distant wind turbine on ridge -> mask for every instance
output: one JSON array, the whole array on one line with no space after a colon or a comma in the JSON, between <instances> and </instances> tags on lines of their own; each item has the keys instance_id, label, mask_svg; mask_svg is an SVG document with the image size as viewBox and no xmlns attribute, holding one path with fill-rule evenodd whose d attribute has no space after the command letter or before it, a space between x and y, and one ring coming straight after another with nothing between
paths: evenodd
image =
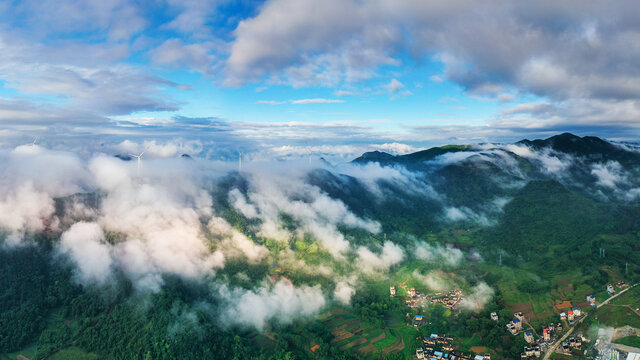
<instances>
[{"instance_id":1,"label":"distant wind turbine on ridge","mask_svg":"<svg viewBox=\"0 0 640 360\"><path fill-rule=\"evenodd\" d=\"M238 151L239 156L238 161L238 172L241 172L242 170L242 152Z\"/></svg>"},{"instance_id":2,"label":"distant wind turbine on ridge","mask_svg":"<svg viewBox=\"0 0 640 360\"><path fill-rule=\"evenodd\" d=\"M40 136L36 136L31 145L31 146L35 146L37 141L38 141L39 137Z\"/></svg>"},{"instance_id":3,"label":"distant wind turbine on ridge","mask_svg":"<svg viewBox=\"0 0 640 360\"><path fill-rule=\"evenodd\" d=\"M312 160L313 151L312 150L310 147L307 147L307 151L309 152L309 164L311 164Z\"/></svg>"},{"instance_id":4,"label":"distant wind turbine on ridge","mask_svg":"<svg viewBox=\"0 0 640 360\"><path fill-rule=\"evenodd\" d=\"M128 154L131 156L137 158L137 174L139 177L141 161L142 155L143 155L145 151L143 151L138 155L132 154Z\"/></svg>"}]
</instances>

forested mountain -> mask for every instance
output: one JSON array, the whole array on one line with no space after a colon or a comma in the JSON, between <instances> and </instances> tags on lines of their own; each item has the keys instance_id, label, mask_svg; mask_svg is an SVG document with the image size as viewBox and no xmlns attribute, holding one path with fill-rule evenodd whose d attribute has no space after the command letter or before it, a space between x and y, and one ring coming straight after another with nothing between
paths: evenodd
<instances>
[{"instance_id":1,"label":"forested mountain","mask_svg":"<svg viewBox=\"0 0 640 360\"><path fill-rule=\"evenodd\" d=\"M198 358L331 359L409 357L414 336L430 331L450 332L462 337L479 337L503 358L518 354L521 340L502 337L504 330L485 320L488 310L502 310L516 300L554 291L559 278L575 278L576 288L600 289L613 274L629 280L638 278L640 222L640 153L634 147L614 144L598 138L562 134L542 140L523 140L516 143L445 146L397 156L379 152L367 153L347 164L298 169L273 164L271 169L217 172L197 159L172 163L178 170L166 173L167 163L149 164L141 176L128 159L103 156L83 164L68 155L45 150L31 156L35 164L41 157L76 167L53 178L57 183L40 184L34 176L25 188L9 177L19 191L6 192L2 209L12 204L17 211L1 218L3 247L0 253L0 358L21 351L39 359L77 358L146 359ZM429 288L438 280L463 289L477 302L452 316L433 309L431 327L397 336L403 344L360 351L335 340L337 332L324 317L345 312L392 335L408 310L399 298L388 298L388 285L403 281ZM527 278L519 288L514 274ZM481 297L475 293L485 287L491 290Z\"/></svg>"}]
</instances>

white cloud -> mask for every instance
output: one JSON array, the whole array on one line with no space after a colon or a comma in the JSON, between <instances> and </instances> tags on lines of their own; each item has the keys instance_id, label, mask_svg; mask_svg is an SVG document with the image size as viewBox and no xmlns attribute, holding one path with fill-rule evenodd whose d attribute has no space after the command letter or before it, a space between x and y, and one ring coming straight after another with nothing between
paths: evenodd
<instances>
[{"instance_id":1,"label":"white cloud","mask_svg":"<svg viewBox=\"0 0 640 360\"><path fill-rule=\"evenodd\" d=\"M52 216L54 212L54 203L52 198L46 193L35 190L30 182L22 185L16 189L5 190L0 199L0 227L9 230L11 236L7 239L10 245L15 245L21 243L24 232L31 232L43 230L45 226L44 221Z\"/></svg>"},{"instance_id":2,"label":"white cloud","mask_svg":"<svg viewBox=\"0 0 640 360\"><path fill-rule=\"evenodd\" d=\"M461 308L467 310L472 311L476 311L480 310L490 301L494 294L494 290L488 285L484 282L480 282L475 286L471 289L471 293L464 295L460 303Z\"/></svg>"},{"instance_id":3,"label":"white cloud","mask_svg":"<svg viewBox=\"0 0 640 360\"><path fill-rule=\"evenodd\" d=\"M289 280L281 280L272 285L266 285L256 290L245 290L224 288L219 290L228 302L221 316L223 323L227 324L253 327L262 331L267 321L274 320L284 324L289 323L296 318L314 315L325 306L325 298L319 286L311 287L307 286L295 287Z\"/></svg>"},{"instance_id":4,"label":"white cloud","mask_svg":"<svg viewBox=\"0 0 640 360\"><path fill-rule=\"evenodd\" d=\"M95 223L80 222L75 224L62 234L59 248L61 252L69 255L77 266L79 271L78 278L81 283L94 283L103 284L110 278L112 265L111 248L104 240L104 234L100 226Z\"/></svg>"},{"instance_id":5,"label":"white cloud","mask_svg":"<svg viewBox=\"0 0 640 360\"><path fill-rule=\"evenodd\" d=\"M430 289L434 291L442 291L448 289L450 285L448 281L434 272L430 272L425 275L421 274L418 270L414 270L412 274L413 278L414 278L420 281L426 286Z\"/></svg>"},{"instance_id":6,"label":"white cloud","mask_svg":"<svg viewBox=\"0 0 640 360\"><path fill-rule=\"evenodd\" d=\"M432 262L441 261L448 265L455 266L459 264L464 258L463 252L449 244L445 247L439 244L433 245L423 242L416 242L415 249L413 254L416 258Z\"/></svg>"},{"instance_id":7,"label":"white cloud","mask_svg":"<svg viewBox=\"0 0 640 360\"><path fill-rule=\"evenodd\" d=\"M383 151L388 152L395 154L402 155L419 151L424 149L405 144L396 142L390 143L385 143L378 145L373 145L374 147Z\"/></svg>"},{"instance_id":8,"label":"white cloud","mask_svg":"<svg viewBox=\"0 0 640 360\"><path fill-rule=\"evenodd\" d=\"M163 65L180 66L190 68L198 71L204 74L212 74L214 69L213 65L216 58L212 54L216 46L211 43L201 43L185 44L181 39L168 39L158 47L150 51L151 60L154 64Z\"/></svg>"},{"instance_id":9,"label":"white cloud","mask_svg":"<svg viewBox=\"0 0 640 360\"><path fill-rule=\"evenodd\" d=\"M391 94L401 96L405 96L412 95L412 92L406 89L406 86L396 79L394 78L388 83L383 86L383 89L387 92Z\"/></svg>"},{"instance_id":10,"label":"white cloud","mask_svg":"<svg viewBox=\"0 0 640 360\"><path fill-rule=\"evenodd\" d=\"M315 98L310 98L312 99L305 99L291 100L292 105L293 104L312 104L331 103L344 103L344 100L336 99Z\"/></svg>"},{"instance_id":11,"label":"white cloud","mask_svg":"<svg viewBox=\"0 0 640 360\"><path fill-rule=\"evenodd\" d=\"M389 92L392 93L396 93L405 88L405 85L401 83L401 82L394 78L388 84L384 85L384 89Z\"/></svg>"},{"instance_id":12,"label":"white cloud","mask_svg":"<svg viewBox=\"0 0 640 360\"><path fill-rule=\"evenodd\" d=\"M280 169L277 165L270 164L268 169L263 167L259 172L255 170L243 173L249 184L249 188L246 197L237 190L232 190L233 205L239 210L251 215L256 214L258 218L262 220L260 227L260 235L281 240L287 240L291 234L284 230L281 223L281 214L284 213L290 216L299 224L300 230L311 234L334 256L341 257L343 253L349 249L349 243L337 228L338 223L351 227L359 228L375 233L380 232L380 223L360 218L353 214L342 201L331 198L315 186L307 184L301 179L307 172L298 173L289 171L286 175L279 173Z\"/></svg>"},{"instance_id":13,"label":"white cloud","mask_svg":"<svg viewBox=\"0 0 640 360\"><path fill-rule=\"evenodd\" d=\"M364 246L359 247L357 251L358 256L358 260L364 271L387 270L392 266L399 263L404 260L405 254L403 249L397 245L389 241L385 241L380 251L380 254L376 254Z\"/></svg>"},{"instance_id":14,"label":"white cloud","mask_svg":"<svg viewBox=\"0 0 640 360\"><path fill-rule=\"evenodd\" d=\"M597 179L597 183L602 186L610 188L616 188L618 184L623 183L627 183L627 179L624 173L621 165L616 161L610 161L606 163L593 164L591 172Z\"/></svg>"},{"instance_id":15,"label":"white cloud","mask_svg":"<svg viewBox=\"0 0 640 360\"><path fill-rule=\"evenodd\" d=\"M545 172L559 176L562 176L564 171L570 166L573 160L571 156L554 152L550 149L534 150L526 146L520 145L507 145L503 148L512 152L519 156L533 160L539 163Z\"/></svg>"},{"instance_id":16,"label":"white cloud","mask_svg":"<svg viewBox=\"0 0 640 360\"><path fill-rule=\"evenodd\" d=\"M344 305L350 304L351 298L355 294L355 290L348 282L344 281L339 281L336 285L336 287L333 294L335 299Z\"/></svg>"}]
</instances>

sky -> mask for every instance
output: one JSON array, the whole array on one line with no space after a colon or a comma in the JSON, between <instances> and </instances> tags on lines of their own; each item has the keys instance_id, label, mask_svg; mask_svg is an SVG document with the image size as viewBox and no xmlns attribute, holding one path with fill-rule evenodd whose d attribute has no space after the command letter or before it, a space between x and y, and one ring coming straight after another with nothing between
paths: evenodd
<instances>
[{"instance_id":1,"label":"sky","mask_svg":"<svg viewBox=\"0 0 640 360\"><path fill-rule=\"evenodd\" d=\"M309 152L348 159L370 149L399 154L448 143L512 142L524 138L540 138L567 131L580 135L593 135L620 141L636 141L640 132L640 14L634 1L568 1L354 0L125 1L121 0L0 0L0 148L38 141L50 147L94 151L139 151L156 146L156 155L185 153L212 158L233 158L238 151L265 157L307 156Z\"/></svg>"}]
</instances>

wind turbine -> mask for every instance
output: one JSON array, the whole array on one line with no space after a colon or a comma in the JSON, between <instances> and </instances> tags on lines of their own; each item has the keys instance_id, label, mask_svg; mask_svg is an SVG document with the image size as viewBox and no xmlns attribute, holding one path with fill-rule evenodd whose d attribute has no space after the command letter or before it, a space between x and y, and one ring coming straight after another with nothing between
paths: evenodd
<instances>
[{"instance_id":1,"label":"wind turbine","mask_svg":"<svg viewBox=\"0 0 640 360\"><path fill-rule=\"evenodd\" d=\"M307 151L309 152L309 164L311 164L313 151L312 150L310 147L307 147Z\"/></svg>"},{"instance_id":2,"label":"wind turbine","mask_svg":"<svg viewBox=\"0 0 640 360\"><path fill-rule=\"evenodd\" d=\"M40 136L36 136L36 137L33 141L31 145L31 146L35 146L37 141L38 141L39 137Z\"/></svg>"},{"instance_id":3,"label":"wind turbine","mask_svg":"<svg viewBox=\"0 0 640 360\"><path fill-rule=\"evenodd\" d=\"M128 154L131 156L137 158L137 174L139 177L141 161L142 155L143 155L145 151L143 151L138 155L132 154Z\"/></svg>"},{"instance_id":4,"label":"wind turbine","mask_svg":"<svg viewBox=\"0 0 640 360\"><path fill-rule=\"evenodd\" d=\"M239 156L238 161L238 172L241 172L242 170L242 152L238 151Z\"/></svg>"}]
</instances>

